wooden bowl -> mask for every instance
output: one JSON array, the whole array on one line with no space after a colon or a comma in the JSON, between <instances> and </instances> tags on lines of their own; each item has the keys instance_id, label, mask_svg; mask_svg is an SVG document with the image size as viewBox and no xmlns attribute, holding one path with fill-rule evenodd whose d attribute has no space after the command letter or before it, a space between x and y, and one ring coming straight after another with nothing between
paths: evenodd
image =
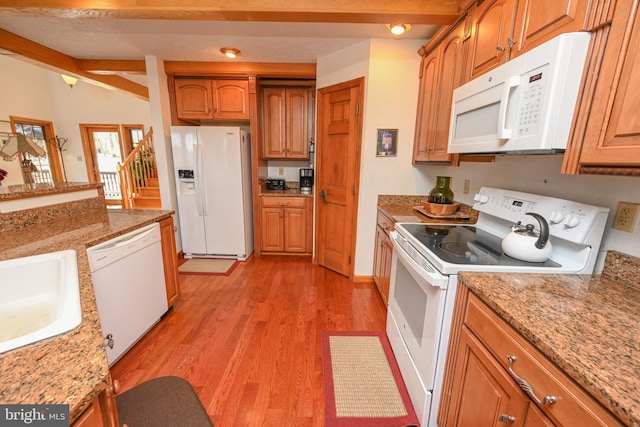
<instances>
[{"instance_id":1,"label":"wooden bowl","mask_svg":"<svg viewBox=\"0 0 640 427\"><path fill-rule=\"evenodd\" d=\"M458 209L461 203L457 202L454 202L450 204L446 204L432 203L428 202L428 200L423 200L423 206L425 211L433 215L440 216L446 216L453 215Z\"/></svg>"}]
</instances>

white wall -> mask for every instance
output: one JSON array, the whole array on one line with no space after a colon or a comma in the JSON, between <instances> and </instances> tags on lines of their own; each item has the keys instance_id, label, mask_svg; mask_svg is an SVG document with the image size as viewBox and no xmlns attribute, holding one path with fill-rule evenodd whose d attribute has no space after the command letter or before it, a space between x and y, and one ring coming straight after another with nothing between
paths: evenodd
<instances>
[{"instance_id":1,"label":"white wall","mask_svg":"<svg viewBox=\"0 0 640 427\"><path fill-rule=\"evenodd\" d=\"M366 96L357 235L355 276L368 276L372 275L375 234L376 205L378 194L426 195L434 185L436 175L452 176L452 189L457 200L467 204L473 204L473 195L483 185L547 195L607 207L611 210L596 271L601 271L605 252L611 248L640 258L640 218L633 234L611 229L618 201L640 203L640 177L585 176L560 175L562 156L499 156L494 163L464 163L459 167L432 165L412 165L411 160L418 88L419 56L416 51L422 43L406 41L372 40L360 43L318 59L318 88L338 83L362 76L366 76ZM389 158L375 156L376 129L386 127L399 129L398 156ZM464 179L470 179L471 186L469 194L462 193Z\"/></svg>"},{"instance_id":2,"label":"white wall","mask_svg":"<svg viewBox=\"0 0 640 427\"><path fill-rule=\"evenodd\" d=\"M147 132L150 127L150 109L149 102L114 90L108 90L81 80L71 89L61 78L59 74L21 61L8 56L0 56L0 67L2 74L0 81L0 92L2 99L0 106L0 120L9 120L9 115L53 122L55 134L68 139L63 152L64 163L68 182L88 182L79 124L142 124ZM17 161L4 162L0 158L0 168L6 169L11 168L8 178L3 181L3 185L22 184L22 179Z\"/></svg>"}]
</instances>

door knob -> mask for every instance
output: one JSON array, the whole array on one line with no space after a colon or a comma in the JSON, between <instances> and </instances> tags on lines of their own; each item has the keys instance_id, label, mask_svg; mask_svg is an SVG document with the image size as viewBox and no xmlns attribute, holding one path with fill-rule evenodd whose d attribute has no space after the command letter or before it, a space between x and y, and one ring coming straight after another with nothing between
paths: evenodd
<instances>
[{"instance_id":1,"label":"door knob","mask_svg":"<svg viewBox=\"0 0 640 427\"><path fill-rule=\"evenodd\" d=\"M326 202L326 191L323 189L321 192L321 197L324 202Z\"/></svg>"}]
</instances>

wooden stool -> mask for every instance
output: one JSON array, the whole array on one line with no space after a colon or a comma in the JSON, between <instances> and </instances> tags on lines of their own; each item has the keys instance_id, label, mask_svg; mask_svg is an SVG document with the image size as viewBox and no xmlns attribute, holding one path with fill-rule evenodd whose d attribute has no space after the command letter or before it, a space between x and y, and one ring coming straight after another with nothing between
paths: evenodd
<instances>
[{"instance_id":1,"label":"wooden stool","mask_svg":"<svg viewBox=\"0 0 640 427\"><path fill-rule=\"evenodd\" d=\"M172 376L153 379L138 385L131 389L116 396L117 411L120 423L132 427L215 427L190 383L183 378Z\"/></svg>"}]
</instances>

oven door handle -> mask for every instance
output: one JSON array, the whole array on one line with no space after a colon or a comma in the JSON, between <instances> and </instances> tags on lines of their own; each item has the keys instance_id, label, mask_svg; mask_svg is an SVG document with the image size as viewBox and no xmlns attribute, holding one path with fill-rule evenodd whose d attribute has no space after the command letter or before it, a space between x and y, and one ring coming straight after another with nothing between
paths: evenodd
<instances>
[{"instance_id":1,"label":"oven door handle","mask_svg":"<svg viewBox=\"0 0 640 427\"><path fill-rule=\"evenodd\" d=\"M396 258L412 271L419 275L428 285L442 289L447 289L449 280L447 276L443 275L433 266L409 243L394 230L390 234L394 248L392 257ZM412 257L403 246L407 246L410 251L414 252ZM401 245L397 239L403 240L404 245ZM416 261L413 256L415 256L420 262Z\"/></svg>"}]
</instances>

